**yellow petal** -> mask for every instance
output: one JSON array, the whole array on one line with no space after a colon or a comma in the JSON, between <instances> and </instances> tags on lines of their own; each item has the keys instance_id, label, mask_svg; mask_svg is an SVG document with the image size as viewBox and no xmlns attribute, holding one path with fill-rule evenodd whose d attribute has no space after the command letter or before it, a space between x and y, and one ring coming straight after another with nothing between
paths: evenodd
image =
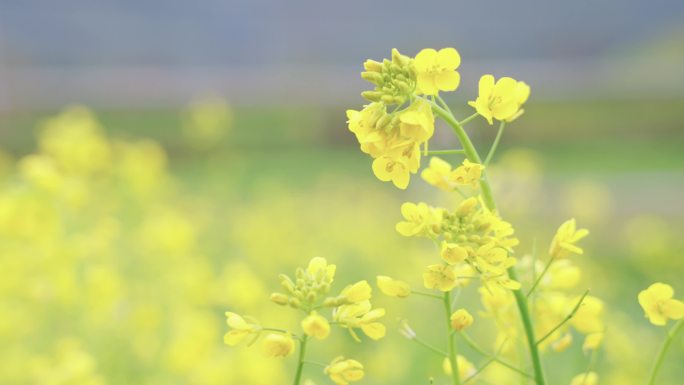
<instances>
[{"instance_id":1,"label":"yellow petal","mask_svg":"<svg viewBox=\"0 0 684 385\"><path fill-rule=\"evenodd\" d=\"M454 70L460 65L461 59L459 54L456 49L448 47L450 48L444 48L440 50L437 54L436 60L440 67L447 69Z\"/></svg>"},{"instance_id":2,"label":"yellow petal","mask_svg":"<svg viewBox=\"0 0 684 385\"><path fill-rule=\"evenodd\" d=\"M435 81L436 85L440 90L447 91L452 91L456 89L460 83L460 73L453 71L444 72L440 73L435 76Z\"/></svg>"},{"instance_id":3,"label":"yellow petal","mask_svg":"<svg viewBox=\"0 0 684 385\"><path fill-rule=\"evenodd\" d=\"M437 55L437 51L431 48L427 48L420 51L415 57L414 62L415 67L418 72L422 72L427 71L431 67L432 67L436 59Z\"/></svg>"}]
</instances>

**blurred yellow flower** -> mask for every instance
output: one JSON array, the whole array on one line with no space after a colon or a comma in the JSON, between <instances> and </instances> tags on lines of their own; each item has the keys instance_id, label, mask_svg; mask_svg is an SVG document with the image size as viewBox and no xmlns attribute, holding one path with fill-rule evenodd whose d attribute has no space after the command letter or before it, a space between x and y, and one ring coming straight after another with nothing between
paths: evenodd
<instances>
[{"instance_id":1,"label":"blurred yellow flower","mask_svg":"<svg viewBox=\"0 0 684 385\"><path fill-rule=\"evenodd\" d=\"M334 309L333 314L334 320L342 324L347 328L354 339L360 341L353 329L359 328L370 338L374 340L378 340L384 337L386 333L386 329L384 325L377 321L385 315L385 310L381 308L371 310L371 305L369 301L362 302L348 305L344 305Z\"/></svg>"},{"instance_id":2,"label":"blurred yellow flower","mask_svg":"<svg viewBox=\"0 0 684 385\"><path fill-rule=\"evenodd\" d=\"M440 254L441 258L446 262L451 265L464 261L468 256L468 250L465 248L454 243L443 241L441 245Z\"/></svg>"},{"instance_id":3,"label":"blurred yellow flower","mask_svg":"<svg viewBox=\"0 0 684 385\"><path fill-rule=\"evenodd\" d=\"M647 318L655 325L662 326L666 324L668 319L678 320L684 317L684 302L679 300L673 299L674 291L670 285L658 282L653 284L639 293L638 298L639 303L644 310Z\"/></svg>"},{"instance_id":4,"label":"blurred yellow flower","mask_svg":"<svg viewBox=\"0 0 684 385\"><path fill-rule=\"evenodd\" d=\"M457 355L457 363L459 371L459 377L462 382L474 375L477 371L473 363L468 360L462 355ZM447 375L451 375L452 371L450 359L446 358L443 361L443 370Z\"/></svg>"},{"instance_id":5,"label":"blurred yellow flower","mask_svg":"<svg viewBox=\"0 0 684 385\"><path fill-rule=\"evenodd\" d=\"M423 278L424 286L429 289L436 289L444 292L451 291L456 286L457 282L456 275L454 269L451 265L436 264L428 266L426 271L423 274Z\"/></svg>"},{"instance_id":6,"label":"blurred yellow flower","mask_svg":"<svg viewBox=\"0 0 684 385\"><path fill-rule=\"evenodd\" d=\"M338 385L344 385L361 380L364 376L364 366L359 362L352 359L346 359L340 356L336 358L326 367L324 371L331 379L334 382Z\"/></svg>"},{"instance_id":7,"label":"blurred yellow flower","mask_svg":"<svg viewBox=\"0 0 684 385\"><path fill-rule=\"evenodd\" d=\"M362 280L346 287L342 290L341 295L348 303L357 303L365 301L371 298L372 292L372 288L366 280Z\"/></svg>"},{"instance_id":8,"label":"blurred yellow flower","mask_svg":"<svg viewBox=\"0 0 684 385\"><path fill-rule=\"evenodd\" d=\"M590 372L582 373L577 375L571 380L570 385L598 385L598 375L592 371L588 371Z\"/></svg>"},{"instance_id":9,"label":"blurred yellow flower","mask_svg":"<svg viewBox=\"0 0 684 385\"><path fill-rule=\"evenodd\" d=\"M571 324L581 333L586 334L601 332L605 329L602 317L604 308L604 302L597 298L592 296L586 296L584 300L571 320ZM567 303L573 306L579 301L580 297L576 297Z\"/></svg>"},{"instance_id":10,"label":"blurred yellow flower","mask_svg":"<svg viewBox=\"0 0 684 385\"><path fill-rule=\"evenodd\" d=\"M411 289L409 284L403 281L397 280L387 276L377 276L377 285L382 293L388 296L402 298L408 297L411 293Z\"/></svg>"},{"instance_id":11,"label":"blurred yellow flower","mask_svg":"<svg viewBox=\"0 0 684 385\"><path fill-rule=\"evenodd\" d=\"M487 120L489 124L493 124L493 119L510 121L518 117L521 112L520 108L529 97L530 89L524 82L520 82L510 77L503 77L496 81L493 75L483 75L479 82L479 94L476 100L468 102L469 105L475 108L477 112Z\"/></svg>"},{"instance_id":12,"label":"blurred yellow flower","mask_svg":"<svg viewBox=\"0 0 684 385\"><path fill-rule=\"evenodd\" d=\"M438 51L432 48L428 48L420 51L414 59L414 63L417 74L417 88L418 92L426 95L437 95L439 91L452 91L456 89L460 82L460 74L455 70L459 67L461 60L459 53L453 48L444 48Z\"/></svg>"},{"instance_id":13,"label":"blurred yellow flower","mask_svg":"<svg viewBox=\"0 0 684 385\"><path fill-rule=\"evenodd\" d=\"M483 170L484 170L484 166L480 164L471 162L467 159L465 159L461 166L457 167L451 174L451 178L456 184L465 185L470 185L473 187L477 187Z\"/></svg>"},{"instance_id":14,"label":"blurred yellow flower","mask_svg":"<svg viewBox=\"0 0 684 385\"><path fill-rule=\"evenodd\" d=\"M230 346L235 346L249 336L260 332L261 328L256 322L251 321L249 322L239 315L231 312L226 312L225 314L227 318L227 324L231 329L224 336L224 343Z\"/></svg>"},{"instance_id":15,"label":"blurred yellow flower","mask_svg":"<svg viewBox=\"0 0 684 385\"><path fill-rule=\"evenodd\" d=\"M266 336L263 343L264 349L265 354L271 357L279 358L283 358L289 356L294 352L295 348L295 342L292 337L288 334L277 334L273 333Z\"/></svg>"},{"instance_id":16,"label":"blurred yellow flower","mask_svg":"<svg viewBox=\"0 0 684 385\"><path fill-rule=\"evenodd\" d=\"M452 313L451 317L450 317L452 329L453 328L458 331L461 331L471 326L473 322L473 317L466 309L462 308Z\"/></svg>"},{"instance_id":17,"label":"blurred yellow flower","mask_svg":"<svg viewBox=\"0 0 684 385\"><path fill-rule=\"evenodd\" d=\"M305 318L301 321L301 326L305 334L312 336L320 340L322 340L328 337L330 333L330 324L326 318L313 311Z\"/></svg>"},{"instance_id":18,"label":"blurred yellow flower","mask_svg":"<svg viewBox=\"0 0 684 385\"><path fill-rule=\"evenodd\" d=\"M563 223L558 229L551 243L549 252L552 257L563 257L569 254L576 254L580 255L583 254L583 249L577 246L576 243L587 236L590 232L586 229L577 229L575 219L573 218Z\"/></svg>"},{"instance_id":19,"label":"blurred yellow flower","mask_svg":"<svg viewBox=\"0 0 684 385\"><path fill-rule=\"evenodd\" d=\"M307 271L315 280L319 280L324 282L331 283L334 279L336 269L336 265L332 264L328 264L326 259L321 257L313 257L307 266Z\"/></svg>"},{"instance_id":20,"label":"blurred yellow flower","mask_svg":"<svg viewBox=\"0 0 684 385\"><path fill-rule=\"evenodd\" d=\"M584 342L582 347L583 351L587 352L591 350L595 350L600 347L603 341L604 337L604 332L598 332L592 333L587 335Z\"/></svg>"},{"instance_id":21,"label":"blurred yellow flower","mask_svg":"<svg viewBox=\"0 0 684 385\"><path fill-rule=\"evenodd\" d=\"M484 166L476 163L473 163L466 159L463 162L460 166L453 170L450 164L443 160L437 157L432 157L430 161L429 167L425 168L421 175L426 182L436 187L445 191L452 191L456 185L468 185L475 187L478 185Z\"/></svg>"}]
</instances>

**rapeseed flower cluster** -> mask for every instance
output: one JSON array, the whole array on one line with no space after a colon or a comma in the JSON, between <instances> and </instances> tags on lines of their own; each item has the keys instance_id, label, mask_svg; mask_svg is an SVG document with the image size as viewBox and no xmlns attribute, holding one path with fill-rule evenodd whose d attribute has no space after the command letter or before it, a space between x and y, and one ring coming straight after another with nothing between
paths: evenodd
<instances>
[{"instance_id":1,"label":"rapeseed flower cluster","mask_svg":"<svg viewBox=\"0 0 684 385\"><path fill-rule=\"evenodd\" d=\"M278 358L288 357L296 351L298 341L300 353L295 376L296 384L300 380L303 366L306 362L304 356L309 337L324 341L331 333L331 323L346 328L356 341L362 341L355 330L360 330L371 339L378 340L385 336L385 326L379 321L385 314L384 308L373 309L371 304L372 288L366 281L361 281L345 286L338 295L329 296L335 277L336 265L328 263L325 258L316 257L311 260L306 268L297 268L294 279L284 274L278 276L284 292L271 293L271 301L282 306L287 306L300 311L304 314L300 323L301 333L270 327L265 327L251 317L243 316L230 312L226 312L228 330L223 339L227 345L234 346L246 340L248 346L257 342L262 334L266 334L263 343L265 355ZM336 357L324 370L336 384L342 385L359 380L363 377L363 366L355 360ZM326 308L332 309L330 320L322 315L319 311Z\"/></svg>"}]
</instances>

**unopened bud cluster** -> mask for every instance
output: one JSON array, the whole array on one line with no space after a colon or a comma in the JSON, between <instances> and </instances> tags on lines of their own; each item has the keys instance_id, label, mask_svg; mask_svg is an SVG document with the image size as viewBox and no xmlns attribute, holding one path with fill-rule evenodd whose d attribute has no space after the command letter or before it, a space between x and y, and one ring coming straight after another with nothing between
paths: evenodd
<instances>
[{"instance_id":1,"label":"unopened bud cluster","mask_svg":"<svg viewBox=\"0 0 684 385\"><path fill-rule=\"evenodd\" d=\"M372 60L367 60L364 64L365 71L361 73L362 78L374 84L377 87L372 91L366 91L362 93L363 97L372 102L381 102L386 105L391 105L393 104L402 105L408 101L415 91L416 85L416 72L413 65L413 59L399 53L398 49L392 49L392 60L384 59L382 63Z\"/></svg>"}]
</instances>

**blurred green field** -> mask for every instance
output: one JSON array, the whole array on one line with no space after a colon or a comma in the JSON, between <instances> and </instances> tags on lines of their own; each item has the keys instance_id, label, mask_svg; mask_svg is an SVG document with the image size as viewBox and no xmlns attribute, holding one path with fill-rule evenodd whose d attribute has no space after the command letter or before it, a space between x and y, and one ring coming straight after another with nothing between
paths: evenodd
<instances>
[{"instance_id":1,"label":"blurred green field","mask_svg":"<svg viewBox=\"0 0 684 385\"><path fill-rule=\"evenodd\" d=\"M131 111L111 110L95 112L110 138L153 139L167 151L172 182L155 206L180 212L192 226L193 240L187 263L180 260L156 293L163 296L164 288L174 288L185 264L194 265L192 255L203 259L201 279L211 282L212 301L185 300L189 307L200 308L213 329L209 339L192 353L204 360L185 368L163 363L176 331L171 325L141 363L125 338L128 329L113 324L101 329L96 322L80 330L69 323L69 313L54 315L59 321L47 331L43 322L35 323L42 335L76 335L96 359L99 373L111 384L265 384L274 379L249 377L246 370L260 367L258 353L224 347L220 338L225 329L224 310L232 310L287 324L294 322L285 310L268 303L269 293L278 289L277 274L306 264L311 257L321 256L338 265L340 281L371 280L378 274L397 276L420 286L416 272L434 252L428 243L399 236L394 230L401 202L428 198L431 204L449 205L454 199L432 190L417 178L405 193L377 181L372 174L369 159L358 151L353 135L346 128L343 109L234 107L234 123L222 141L202 150L189 146L178 110ZM684 128L681 118L684 100L664 101L562 102L529 103L524 118L508 127L492 172L504 216L516 226L521 242L519 254L530 253L535 240L545 250L557 225L572 215L593 233L585 245L586 255L577 261L585 272L581 283L608 304L608 342L617 342L600 354L596 369L608 373L605 384L638 384L644 378L662 333L645 320L636 300L637 293L655 280L673 283L681 298L684 244L680 229L684 227ZM357 345L341 330L332 341L311 351L331 359L328 345L367 362L367 384L427 384L427 377L440 375L441 362L397 335L401 315L422 313L414 327L429 340L439 338L432 324L440 309L429 309L413 298L398 301L378 295L374 302L387 308L388 339ZM38 122L56 111L6 113L0 116L0 144L17 159L34 151ZM547 370L568 381L586 362L578 345L565 352L549 355ZM684 374L684 368L675 361L684 354L684 342L676 342L663 376L675 384ZM496 131L481 121L468 126L478 146L487 148ZM50 342L33 339L26 349L35 354L49 352ZM270 369L288 379L294 362L290 358ZM471 287L464 295L473 309L479 308ZM0 333L0 342L14 346L18 337ZM142 208L123 220L133 223L146 211ZM474 334L491 341L484 323ZM447 137L445 127L439 127L435 142ZM137 259L127 256L128 268L135 272ZM455 147L449 139L430 149ZM463 352L475 363L479 359L471 349ZM322 375L313 371L307 375L323 384ZM10 288L3 305L14 304ZM112 334L95 339L91 336L103 331ZM75 227L64 231L79 233Z\"/></svg>"}]
</instances>

